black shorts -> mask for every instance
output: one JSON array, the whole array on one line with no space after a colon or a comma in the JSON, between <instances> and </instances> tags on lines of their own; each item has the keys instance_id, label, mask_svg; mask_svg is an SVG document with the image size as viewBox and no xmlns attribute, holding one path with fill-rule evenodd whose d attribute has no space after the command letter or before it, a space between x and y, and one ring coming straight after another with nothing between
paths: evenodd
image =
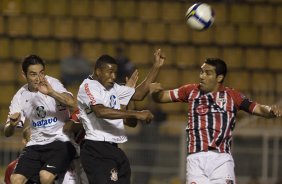
<instances>
[{"instance_id":1,"label":"black shorts","mask_svg":"<svg viewBox=\"0 0 282 184\"><path fill-rule=\"evenodd\" d=\"M36 145L25 147L20 155L17 165L13 173L24 175L27 179L31 179L38 176L39 178L39 173L41 170L45 170L55 175L66 172L69 166L75 155L76 151L73 145L69 142L56 141L45 145Z\"/></svg>"},{"instance_id":2,"label":"black shorts","mask_svg":"<svg viewBox=\"0 0 282 184\"><path fill-rule=\"evenodd\" d=\"M117 144L112 144L107 142L84 140L81 145L81 162L90 183L101 184L130 184L130 180L131 172L129 161L124 152L119 148L118 148Z\"/></svg>"}]
</instances>

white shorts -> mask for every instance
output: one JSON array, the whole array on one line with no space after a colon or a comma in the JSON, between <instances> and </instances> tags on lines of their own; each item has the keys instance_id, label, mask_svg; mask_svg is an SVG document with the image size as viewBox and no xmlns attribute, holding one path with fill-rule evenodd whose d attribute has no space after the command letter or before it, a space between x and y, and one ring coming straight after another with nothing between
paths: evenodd
<instances>
[{"instance_id":1,"label":"white shorts","mask_svg":"<svg viewBox=\"0 0 282 184\"><path fill-rule=\"evenodd\" d=\"M186 175L186 184L235 184L234 161L231 155L227 153L219 153L215 151L209 151L205 152L200 152L191 154L187 156Z\"/></svg>"}]
</instances>

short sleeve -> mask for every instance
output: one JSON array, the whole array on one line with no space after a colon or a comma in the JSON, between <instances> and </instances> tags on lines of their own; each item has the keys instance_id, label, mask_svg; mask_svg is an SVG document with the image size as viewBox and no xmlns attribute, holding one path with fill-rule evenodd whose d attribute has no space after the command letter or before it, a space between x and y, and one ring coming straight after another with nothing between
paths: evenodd
<instances>
[{"instance_id":1,"label":"short sleeve","mask_svg":"<svg viewBox=\"0 0 282 184\"><path fill-rule=\"evenodd\" d=\"M230 89L228 92L231 96L234 101L236 107L240 110L242 110L249 113L252 113L257 103L252 101L251 100L241 93L233 89Z\"/></svg>"},{"instance_id":2,"label":"short sleeve","mask_svg":"<svg viewBox=\"0 0 282 184\"><path fill-rule=\"evenodd\" d=\"M18 96L18 92L13 98L9 107L9 115L7 118L6 122L10 121L9 120L9 117L12 114L19 112L21 113L21 119L17 126L18 127L23 127L23 125L25 121L24 112L23 114L22 106L20 102L20 97Z\"/></svg>"},{"instance_id":3,"label":"short sleeve","mask_svg":"<svg viewBox=\"0 0 282 184\"><path fill-rule=\"evenodd\" d=\"M72 95L72 93L68 91L67 90L60 81L54 78L48 77L47 79L48 81L51 85L53 89L59 93L70 93L68 94Z\"/></svg>"},{"instance_id":4,"label":"short sleeve","mask_svg":"<svg viewBox=\"0 0 282 184\"><path fill-rule=\"evenodd\" d=\"M120 103L120 104L125 105L127 105L135 92L135 89L127 86L121 86L123 85L114 84L117 86L115 86L117 93Z\"/></svg>"},{"instance_id":5,"label":"short sleeve","mask_svg":"<svg viewBox=\"0 0 282 184\"><path fill-rule=\"evenodd\" d=\"M189 85L180 86L182 87L172 90L170 90L170 96L172 100L172 101L177 102L187 102L188 100L188 98L193 89L195 89L196 86L192 84L187 84Z\"/></svg>"},{"instance_id":6,"label":"short sleeve","mask_svg":"<svg viewBox=\"0 0 282 184\"><path fill-rule=\"evenodd\" d=\"M86 82L85 84L84 82L80 88L78 95L78 100L87 105L88 106L92 105L103 104L102 95L101 97L100 88L96 83L90 83Z\"/></svg>"}]
</instances>

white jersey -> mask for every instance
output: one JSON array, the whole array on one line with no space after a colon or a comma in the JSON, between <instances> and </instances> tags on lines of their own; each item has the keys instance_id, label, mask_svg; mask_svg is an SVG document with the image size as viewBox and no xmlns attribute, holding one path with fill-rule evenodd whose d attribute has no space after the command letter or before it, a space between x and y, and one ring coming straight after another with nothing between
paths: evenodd
<instances>
[{"instance_id":1,"label":"white jersey","mask_svg":"<svg viewBox=\"0 0 282 184\"><path fill-rule=\"evenodd\" d=\"M86 134L85 139L97 141L102 141L118 143L122 143L127 141L127 137L125 134L123 119L107 119L97 118L91 109L91 105L101 104L108 108L117 109L121 109L121 105L128 105L129 101L135 92L135 89L126 86L122 86L115 83L113 87L108 90L101 84L96 80L94 80L90 78L84 80L80 86L79 91L77 97L78 101L78 105L80 113L80 120L83 124Z\"/></svg>"},{"instance_id":2,"label":"white jersey","mask_svg":"<svg viewBox=\"0 0 282 184\"><path fill-rule=\"evenodd\" d=\"M9 106L10 111L9 113L10 115L17 112L21 112L21 120L18 126L23 126L24 121L28 123L31 129L31 140L27 144L27 146L36 145L44 145L53 142L57 140L62 141L69 141L69 139L63 132L63 126L65 121L69 119L69 111L66 106L61 104L53 98L40 92L32 92L28 90L28 84L23 85L13 97L10 107ZM54 78L46 76L47 81L49 82L53 89L59 93L64 93L62 92L70 93L64 87L61 82Z\"/></svg>"}]
</instances>

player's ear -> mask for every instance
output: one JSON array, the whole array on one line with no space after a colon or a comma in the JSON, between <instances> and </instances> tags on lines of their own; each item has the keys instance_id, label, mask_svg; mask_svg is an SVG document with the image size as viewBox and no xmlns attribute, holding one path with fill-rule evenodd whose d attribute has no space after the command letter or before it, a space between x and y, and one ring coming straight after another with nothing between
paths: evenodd
<instances>
[{"instance_id":1,"label":"player's ear","mask_svg":"<svg viewBox=\"0 0 282 184\"><path fill-rule=\"evenodd\" d=\"M96 68L94 72L96 76L99 76L101 72L100 68L97 68L97 70Z\"/></svg>"},{"instance_id":2,"label":"player's ear","mask_svg":"<svg viewBox=\"0 0 282 184\"><path fill-rule=\"evenodd\" d=\"M217 81L218 83L222 83L224 78L224 76L222 75L218 75L217 77Z\"/></svg>"},{"instance_id":3,"label":"player's ear","mask_svg":"<svg viewBox=\"0 0 282 184\"><path fill-rule=\"evenodd\" d=\"M25 75L24 71L22 71L22 75L24 79L27 79L26 74Z\"/></svg>"}]
</instances>

